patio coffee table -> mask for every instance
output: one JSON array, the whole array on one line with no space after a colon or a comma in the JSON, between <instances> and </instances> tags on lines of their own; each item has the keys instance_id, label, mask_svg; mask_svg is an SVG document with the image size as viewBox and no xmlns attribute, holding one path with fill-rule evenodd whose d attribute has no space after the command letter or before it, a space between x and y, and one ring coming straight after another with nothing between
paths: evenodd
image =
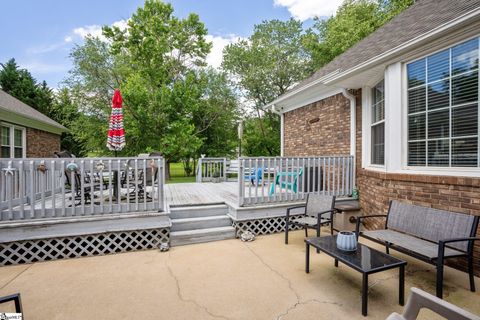
<instances>
[{"instance_id":1,"label":"patio coffee table","mask_svg":"<svg viewBox=\"0 0 480 320\"><path fill-rule=\"evenodd\" d=\"M361 273L363 277L362 286L362 315L367 316L368 287L368 276L371 274L395 268L399 268L399 305L404 306L404 277L406 262L360 243L357 246L357 250L353 252L349 252L338 249L336 245L336 236L325 236L321 237L309 238L305 239L306 247L306 264L305 271L309 274L310 246L311 246L329 255L335 259L335 267L338 267L338 261Z\"/></svg>"}]
</instances>

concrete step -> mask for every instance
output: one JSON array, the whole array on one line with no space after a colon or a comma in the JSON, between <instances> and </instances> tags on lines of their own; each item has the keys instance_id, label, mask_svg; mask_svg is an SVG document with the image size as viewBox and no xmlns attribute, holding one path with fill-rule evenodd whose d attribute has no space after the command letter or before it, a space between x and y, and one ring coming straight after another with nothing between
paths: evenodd
<instances>
[{"instance_id":1,"label":"concrete step","mask_svg":"<svg viewBox=\"0 0 480 320\"><path fill-rule=\"evenodd\" d=\"M212 216L225 215L228 213L228 207L224 204L219 204L215 205L192 206L170 207L170 219L178 219L191 218Z\"/></svg>"},{"instance_id":2,"label":"concrete step","mask_svg":"<svg viewBox=\"0 0 480 320\"><path fill-rule=\"evenodd\" d=\"M174 231L170 233L170 242L171 246L177 246L196 243L200 243L214 241L229 239L235 238L235 229L231 226L226 227L221 227L204 229L181 231Z\"/></svg>"},{"instance_id":3,"label":"concrete step","mask_svg":"<svg viewBox=\"0 0 480 320\"><path fill-rule=\"evenodd\" d=\"M207 229L211 228L231 226L233 224L229 216L223 215L219 215L215 216L210 216L193 218L171 219L172 224L171 231L181 231L203 229Z\"/></svg>"}]
</instances>

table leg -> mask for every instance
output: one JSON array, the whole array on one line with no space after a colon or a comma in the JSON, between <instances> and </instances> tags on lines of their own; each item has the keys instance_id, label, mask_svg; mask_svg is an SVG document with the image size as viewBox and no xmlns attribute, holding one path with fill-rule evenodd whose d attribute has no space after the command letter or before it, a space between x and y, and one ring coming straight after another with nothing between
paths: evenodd
<instances>
[{"instance_id":1,"label":"table leg","mask_svg":"<svg viewBox=\"0 0 480 320\"><path fill-rule=\"evenodd\" d=\"M368 294L368 275L367 273L363 273L362 290L362 314L363 316L367 316L367 312Z\"/></svg>"},{"instance_id":2,"label":"table leg","mask_svg":"<svg viewBox=\"0 0 480 320\"><path fill-rule=\"evenodd\" d=\"M309 269L310 255L310 246L307 242L306 245L306 259L305 272L308 273L309 273Z\"/></svg>"},{"instance_id":3,"label":"table leg","mask_svg":"<svg viewBox=\"0 0 480 320\"><path fill-rule=\"evenodd\" d=\"M399 269L399 304L402 306L404 306L404 283L405 267L403 264Z\"/></svg>"},{"instance_id":4,"label":"table leg","mask_svg":"<svg viewBox=\"0 0 480 320\"><path fill-rule=\"evenodd\" d=\"M335 267L338 267L338 259L335 259L334 262Z\"/></svg>"}]
</instances>

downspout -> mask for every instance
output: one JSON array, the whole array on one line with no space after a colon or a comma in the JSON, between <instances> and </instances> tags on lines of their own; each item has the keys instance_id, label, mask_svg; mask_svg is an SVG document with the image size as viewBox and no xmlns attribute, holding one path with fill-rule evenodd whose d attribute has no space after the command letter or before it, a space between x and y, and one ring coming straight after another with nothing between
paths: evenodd
<instances>
[{"instance_id":1,"label":"downspout","mask_svg":"<svg viewBox=\"0 0 480 320\"><path fill-rule=\"evenodd\" d=\"M284 113L277 110L275 104L272 104L271 110L272 110L275 114L280 115L280 142L281 152L280 156L283 157L284 155Z\"/></svg>"},{"instance_id":2,"label":"downspout","mask_svg":"<svg viewBox=\"0 0 480 320\"><path fill-rule=\"evenodd\" d=\"M350 103L350 154L354 157L353 170L352 186L355 187L356 185L356 129L356 97L347 90L343 88L342 91L342 95L348 99Z\"/></svg>"}]
</instances>

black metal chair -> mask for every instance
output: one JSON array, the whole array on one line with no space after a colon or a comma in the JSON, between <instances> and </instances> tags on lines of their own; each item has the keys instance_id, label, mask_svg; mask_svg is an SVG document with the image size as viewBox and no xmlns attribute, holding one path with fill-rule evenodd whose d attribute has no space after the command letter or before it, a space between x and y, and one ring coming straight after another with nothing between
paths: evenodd
<instances>
[{"instance_id":1,"label":"black metal chair","mask_svg":"<svg viewBox=\"0 0 480 320\"><path fill-rule=\"evenodd\" d=\"M0 304L8 303L9 302L13 301L15 306L15 312L18 313L22 313L22 307L21 302L20 293L16 293L18 294L13 294L8 296L0 297Z\"/></svg>"},{"instance_id":2,"label":"black metal chair","mask_svg":"<svg viewBox=\"0 0 480 320\"><path fill-rule=\"evenodd\" d=\"M333 236L333 221L336 210L334 207L335 203L335 196L312 194L308 194L305 204L287 208L285 224L285 244L288 244L288 234L290 225L297 226L301 226L305 231L305 236L308 237L308 229L315 229L318 238L320 235L320 230L321 226L330 224L331 233ZM304 207L304 212L300 214L291 215L291 211L295 209L300 209Z\"/></svg>"}]
</instances>

